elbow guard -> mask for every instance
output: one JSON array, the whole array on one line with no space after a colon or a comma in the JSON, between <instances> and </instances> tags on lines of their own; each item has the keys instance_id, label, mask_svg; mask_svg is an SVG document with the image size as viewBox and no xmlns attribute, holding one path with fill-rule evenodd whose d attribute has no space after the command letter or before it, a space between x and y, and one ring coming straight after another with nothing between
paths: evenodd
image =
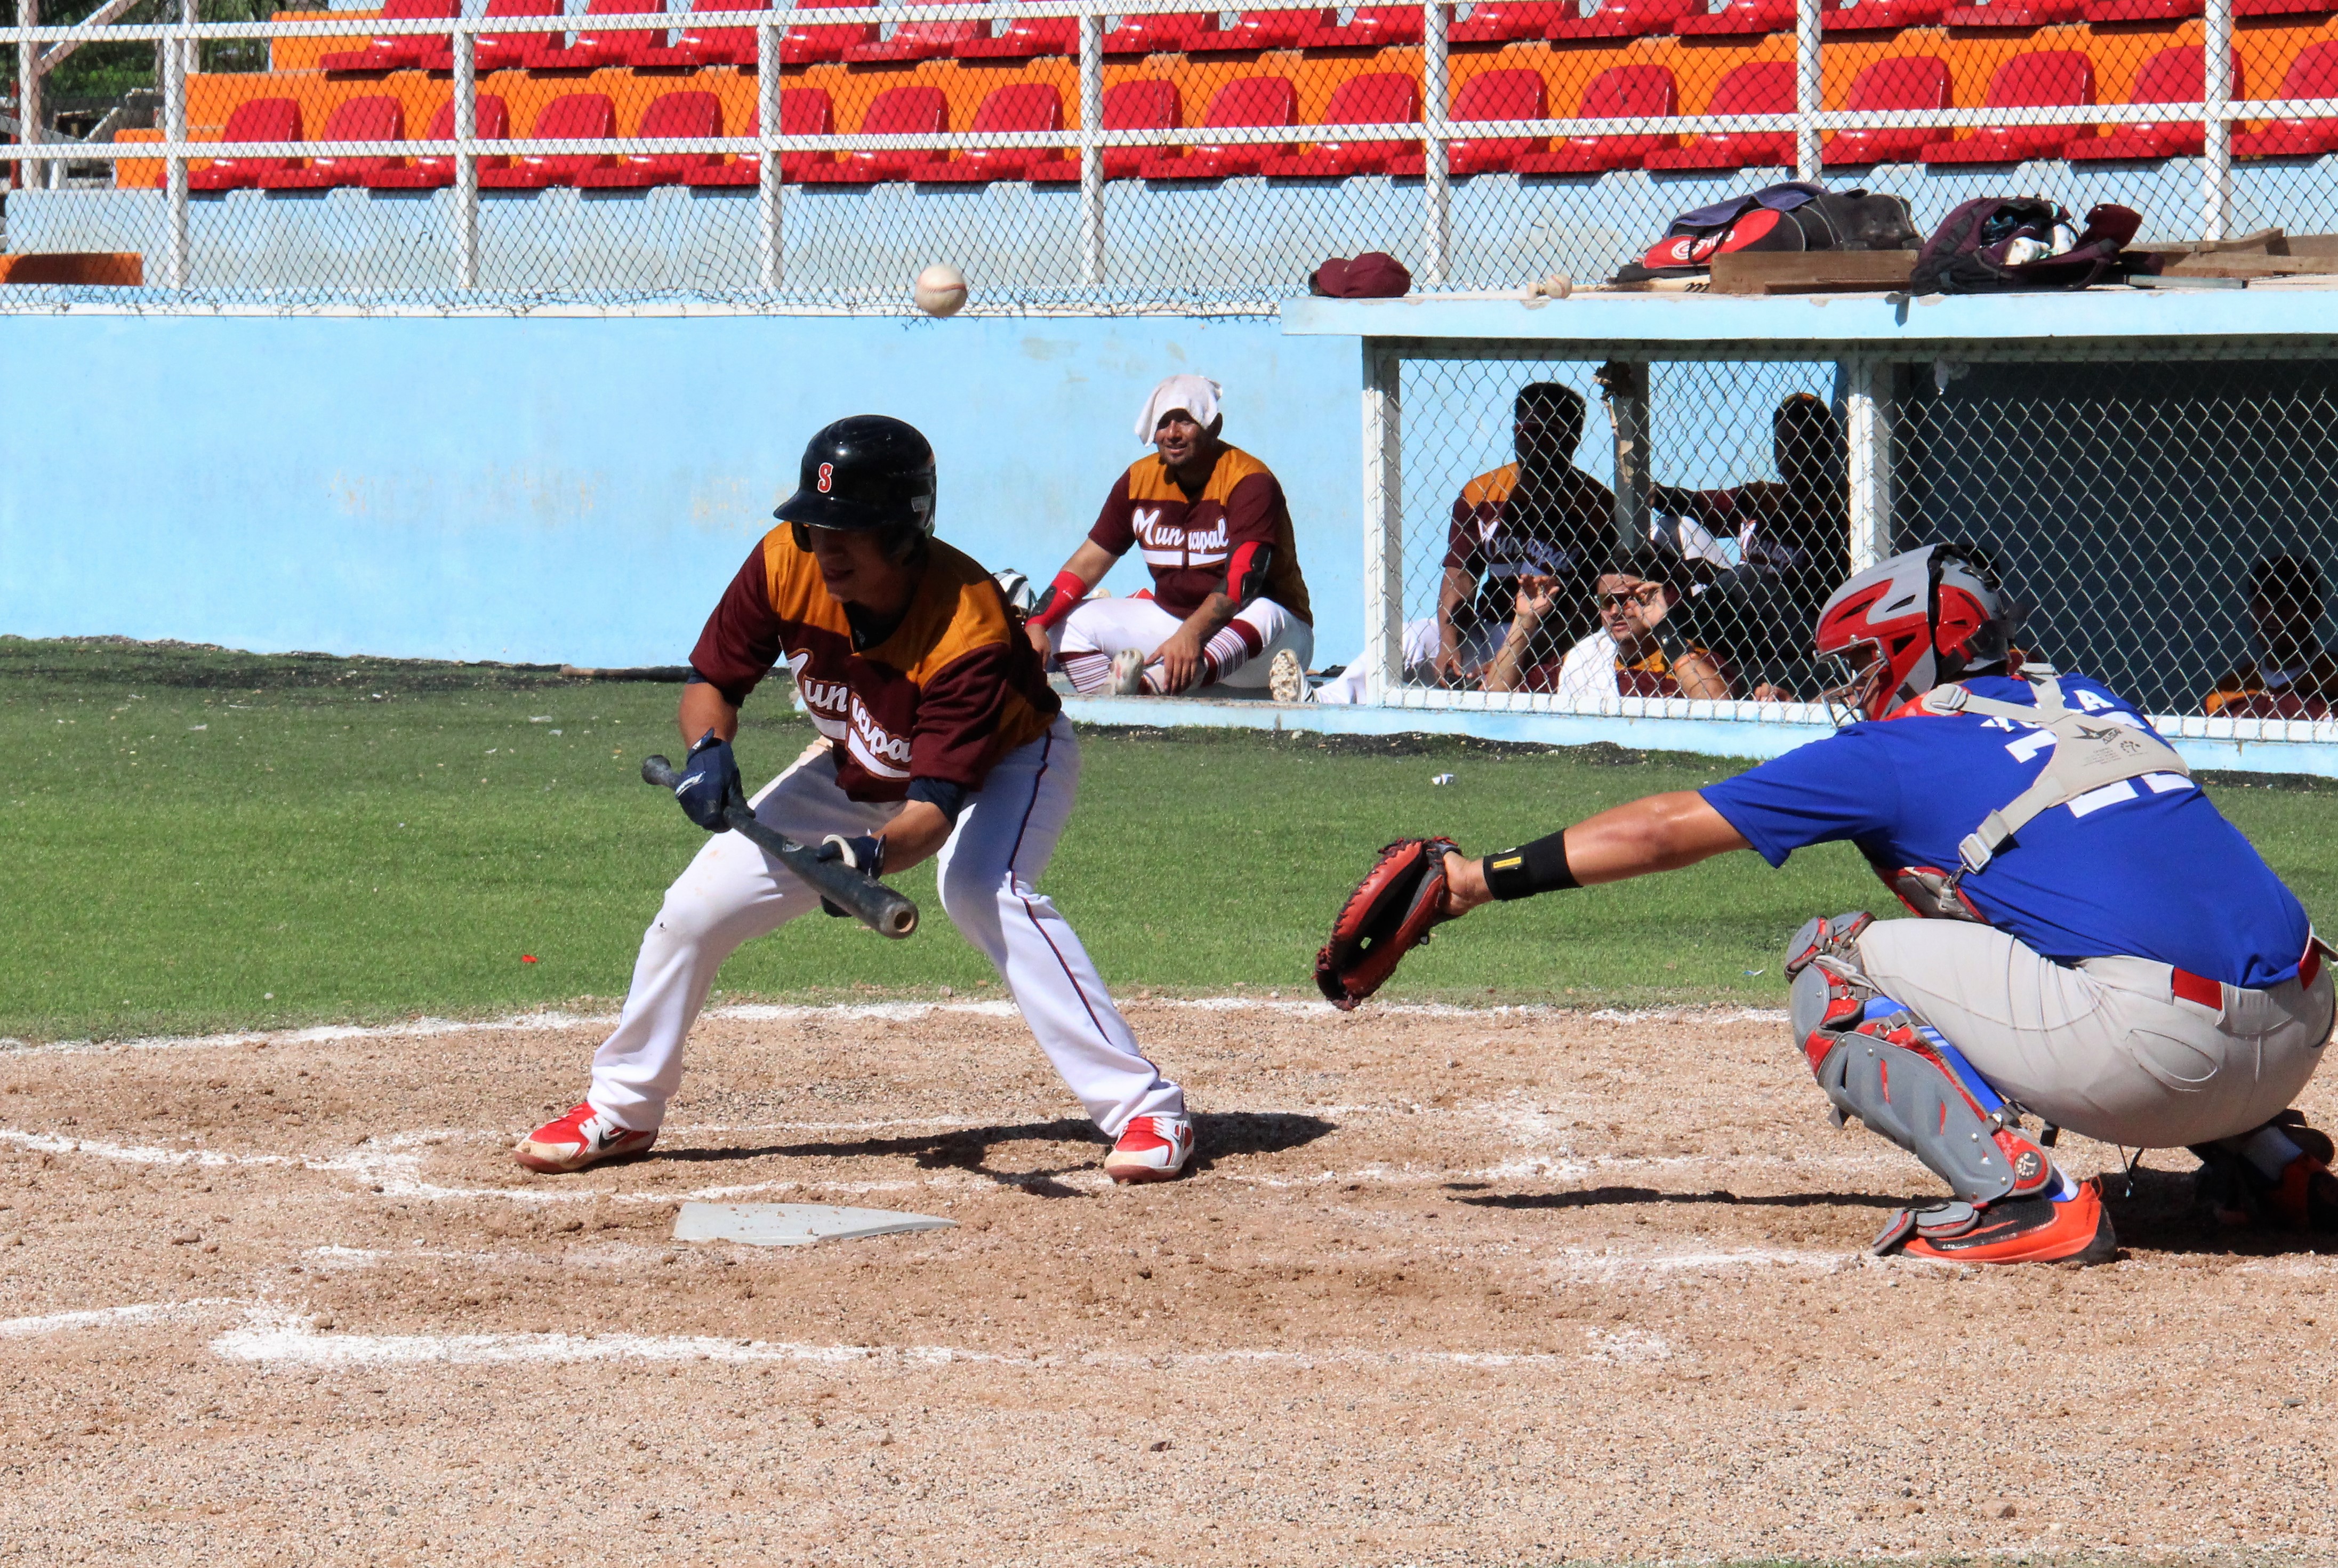
<instances>
[{"instance_id":1,"label":"elbow guard","mask_svg":"<svg viewBox=\"0 0 2338 1568\"><path fill-rule=\"evenodd\" d=\"M1246 542L1236 546L1229 560L1225 592L1238 608L1245 606L1263 593L1272 557L1272 546L1263 543Z\"/></svg>"}]
</instances>

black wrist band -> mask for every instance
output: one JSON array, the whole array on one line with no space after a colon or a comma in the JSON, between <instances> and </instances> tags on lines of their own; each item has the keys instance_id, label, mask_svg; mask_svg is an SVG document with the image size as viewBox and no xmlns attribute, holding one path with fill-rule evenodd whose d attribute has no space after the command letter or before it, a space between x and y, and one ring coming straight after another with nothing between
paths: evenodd
<instances>
[{"instance_id":1,"label":"black wrist band","mask_svg":"<svg viewBox=\"0 0 2338 1568\"><path fill-rule=\"evenodd\" d=\"M1562 831L1485 858L1480 865L1489 891L1497 900L1513 900L1548 891L1580 887L1569 867Z\"/></svg>"}]
</instances>

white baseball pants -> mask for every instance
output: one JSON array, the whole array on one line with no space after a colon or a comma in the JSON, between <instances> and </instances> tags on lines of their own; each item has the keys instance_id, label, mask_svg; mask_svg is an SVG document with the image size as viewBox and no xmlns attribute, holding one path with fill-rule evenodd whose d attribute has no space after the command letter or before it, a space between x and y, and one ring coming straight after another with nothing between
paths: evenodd
<instances>
[{"instance_id":1,"label":"white baseball pants","mask_svg":"<svg viewBox=\"0 0 2338 1568\"><path fill-rule=\"evenodd\" d=\"M1184 1093L1144 1057L1068 923L1036 887L1075 802L1080 756L1070 721L1059 716L1046 735L1006 755L967 802L938 859L940 900L950 920L995 965L1044 1052L1098 1127L1114 1138L1137 1114L1184 1112ZM672 887L643 940L619 1024L595 1054L589 1103L627 1129L655 1130L682 1079L683 1044L723 960L742 944L820 908L819 896L762 850L733 832L714 834ZM757 818L800 842L874 832L901 810L899 803L855 803L838 788L832 753L823 749L801 758L753 799Z\"/></svg>"},{"instance_id":2,"label":"white baseball pants","mask_svg":"<svg viewBox=\"0 0 2338 1568\"><path fill-rule=\"evenodd\" d=\"M2100 1142L2144 1149L2195 1145L2248 1132L2293 1103L2321 1062L2333 1017L2333 965L2325 964L2311 986L2291 980L2264 992L2224 985L2221 1011L2172 995L2170 966L2134 957L2097 957L2071 967L2051 962L1998 928L1960 921L1898 918L1871 925L1858 941L1861 965L1874 985L1942 1034L2002 1095L2059 1126Z\"/></svg>"},{"instance_id":3,"label":"white baseball pants","mask_svg":"<svg viewBox=\"0 0 2338 1568\"><path fill-rule=\"evenodd\" d=\"M1065 673L1083 691L1108 689L1110 656L1131 647L1148 656L1182 626L1183 620L1150 599L1086 600L1055 627L1051 642ZM1261 597L1244 607L1211 640L1204 652L1219 672L1214 683L1243 690L1267 687L1273 656L1286 648L1295 652L1302 667L1312 662L1312 628L1279 603Z\"/></svg>"}]
</instances>

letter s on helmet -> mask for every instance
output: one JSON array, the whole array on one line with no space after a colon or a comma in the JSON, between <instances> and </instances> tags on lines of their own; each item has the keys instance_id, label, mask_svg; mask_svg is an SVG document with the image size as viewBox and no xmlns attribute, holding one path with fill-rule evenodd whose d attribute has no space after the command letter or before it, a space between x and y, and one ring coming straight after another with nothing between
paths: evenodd
<instances>
[{"instance_id":1,"label":"letter s on helmet","mask_svg":"<svg viewBox=\"0 0 2338 1568\"><path fill-rule=\"evenodd\" d=\"M809 549L808 527L881 532L889 535L897 555L906 555L917 542L933 533L937 486L935 456L928 442L912 425L889 416L864 414L838 420L819 430L803 451L798 489L775 510L775 518L795 524L797 546Z\"/></svg>"},{"instance_id":2,"label":"letter s on helmet","mask_svg":"<svg viewBox=\"0 0 2338 1568\"><path fill-rule=\"evenodd\" d=\"M1815 642L1824 684L1823 697L1841 723L1883 717L1938 685L2002 665L2008 657L2009 632L1994 571L1976 553L1940 544L1891 557L1850 578L1828 601L1818 616Z\"/></svg>"}]
</instances>

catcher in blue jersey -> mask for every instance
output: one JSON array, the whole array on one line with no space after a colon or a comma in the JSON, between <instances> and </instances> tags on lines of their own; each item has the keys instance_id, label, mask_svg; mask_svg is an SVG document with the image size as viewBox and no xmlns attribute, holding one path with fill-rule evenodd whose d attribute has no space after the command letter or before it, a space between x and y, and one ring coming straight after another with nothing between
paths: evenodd
<instances>
[{"instance_id":1,"label":"catcher in blue jersey","mask_svg":"<svg viewBox=\"0 0 2338 1568\"><path fill-rule=\"evenodd\" d=\"M1345 911L1318 965L1319 982L1343 1006L1363 999L1431 926L1488 903L1678 868L1730 850L1751 848L1775 867L1805 845L1851 840L1918 919L1876 922L1865 912L1810 920L1788 946L1792 1032L1840 1121L1850 1116L1906 1150L1950 1185L1949 1198L1896 1212L1875 1248L1970 1262L2103 1260L2117 1245L2095 1182L2075 1181L2049 1154L2057 1128L2129 1148L2186 1146L2203 1161L2202 1192L2227 1220L2338 1231L2332 1141L2290 1108L2321 1062L2333 1022L2333 980L2304 909L2129 702L2097 681L2021 661L2011 648L1993 573L1969 552L1930 545L1857 573L1824 604L1815 633L1838 732L1704 789L1645 797L1517 848L1477 859L1436 838L1393 845Z\"/></svg>"}]
</instances>

